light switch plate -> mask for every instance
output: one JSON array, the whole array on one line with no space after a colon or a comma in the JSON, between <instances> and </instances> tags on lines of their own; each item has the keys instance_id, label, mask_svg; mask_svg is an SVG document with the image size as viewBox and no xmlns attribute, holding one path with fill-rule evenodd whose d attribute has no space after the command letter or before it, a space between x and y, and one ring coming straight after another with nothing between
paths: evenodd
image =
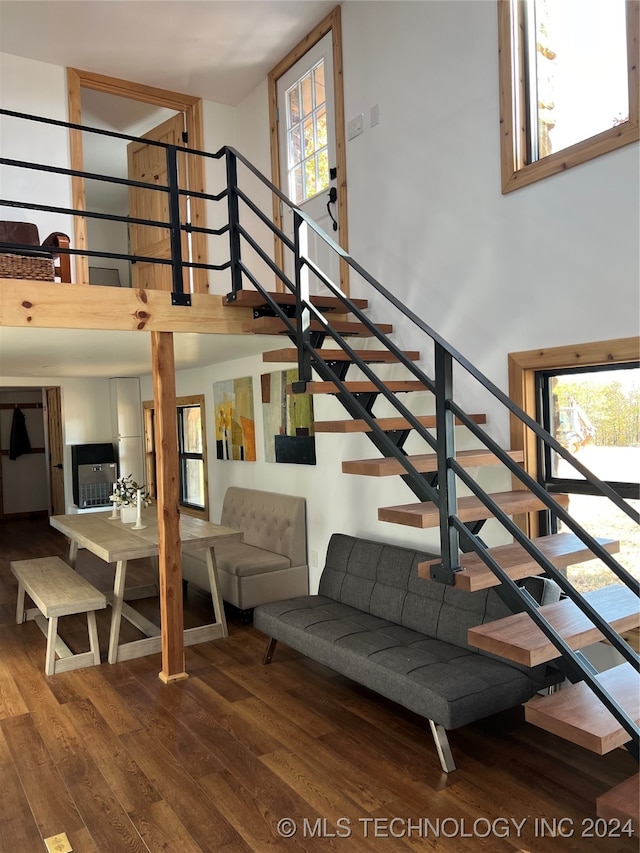
<instances>
[{"instance_id":1,"label":"light switch plate","mask_svg":"<svg viewBox=\"0 0 640 853\"><path fill-rule=\"evenodd\" d=\"M347 136L348 140L351 140L364 132L364 117L362 113L357 116L348 122L347 127Z\"/></svg>"}]
</instances>

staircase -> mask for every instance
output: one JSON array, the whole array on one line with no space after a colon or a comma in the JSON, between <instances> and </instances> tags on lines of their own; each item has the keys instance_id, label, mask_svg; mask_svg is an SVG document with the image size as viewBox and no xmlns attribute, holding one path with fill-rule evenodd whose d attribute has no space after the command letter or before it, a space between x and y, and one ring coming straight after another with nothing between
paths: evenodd
<instances>
[{"instance_id":1,"label":"staircase","mask_svg":"<svg viewBox=\"0 0 640 853\"><path fill-rule=\"evenodd\" d=\"M419 352L391 348L351 349L350 342L373 337L384 342L393 328L345 319L344 306L340 298L309 296L309 302L319 314L308 323L309 377L302 387L307 393L336 395L350 416L343 420L316 421L314 431L335 434L364 433L381 454L372 458L343 461L343 474L367 477L402 477L419 500L399 506L380 506L378 520L424 529L442 526L439 479L443 474L442 454L430 431L480 427L487 420L484 414L449 413L448 424L441 414L414 416L400 403L398 416L377 418L373 412L376 400L418 392L438 393L437 383L421 378L383 381L371 373L368 381L347 379L353 365L366 373L370 365L414 364L420 359ZM578 650L605 637L617 647L626 646L619 634L640 626L637 590L618 583L584 597L581 605L568 598L536 609L536 619L511 595L506 598L517 612L511 617L468 631L468 642L475 647L528 666L551 661L562 662L563 648L577 654L577 665L572 659L565 669L573 684L547 696L537 696L524 705L526 721L602 755L623 745L637 751L637 726L640 719L640 678L636 663L626 662L603 674L592 673ZM568 495L543 496L517 482L512 490L490 494L488 502L481 493L455 497L455 514L462 550L449 576L441 560L419 565L420 577L447 582L470 592L511 583L518 590L517 582L543 573L562 578L561 570L567 566L620 551L617 540L585 537L574 533L558 533L488 549L477 536L484 522L499 515L510 517L538 511L568 510ZM247 296L238 295L237 304L252 305L255 317L246 327L247 333L278 334L299 341L298 321L289 294L247 292ZM491 446L451 453L457 470L465 472L498 465L521 466L524 453ZM630 781L598 798L598 815L629 819L638 811ZM305 366L299 348L290 346L264 353L263 361L297 363L302 371ZM405 454L404 445L410 435L421 434L434 452ZM597 612L606 625L594 624L588 612ZM366 301L357 300L357 312L366 310ZM324 322L323 317L341 317L339 322ZM324 345L329 336L339 347ZM542 618L549 629L539 626Z\"/></svg>"}]
</instances>

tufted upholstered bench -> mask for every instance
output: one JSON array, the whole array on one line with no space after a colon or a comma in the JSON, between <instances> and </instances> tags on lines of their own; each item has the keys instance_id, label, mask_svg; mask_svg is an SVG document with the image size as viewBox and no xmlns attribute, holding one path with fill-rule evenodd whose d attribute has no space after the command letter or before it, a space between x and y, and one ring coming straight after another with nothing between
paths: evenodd
<instances>
[{"instance_id":1,"label":"tufted upholstered bench","mask_svg":"<svg viewBox=\"0 0 640 853\"><path fill-rule=\"evenodd\" d=\"M336 533L330 538L325 565L320 579L319 594L260 605L254 612L254 626L270 638L263 663L270 663L277 640L428 719L444 772L456 769L446 732L525 702L538 691L563 680L558 670L543 664L531 670L480 651L467 643L467 629L511 614L494 589L468 592L420 578L416 566L438 555Z\"/></svg>"},{"instance_id":2,"label":"tufted upholstered bench","mask_svg":"<svg viewBox=\"0 0 640 853\"><path fill-rule=\"evenodd\" d=\"M226 489L221 516L221 525L243 531L243 541L224 542L214 547L222 598L244 612L246 619L250 618L249 613L256 605L289 597L308 594L307 538L306 533L306 500L301 497L231 486ZM209 589L208 575L204 554L184 552L183 557L183 579L205 590Z\"/></svg>"}]
</instances>

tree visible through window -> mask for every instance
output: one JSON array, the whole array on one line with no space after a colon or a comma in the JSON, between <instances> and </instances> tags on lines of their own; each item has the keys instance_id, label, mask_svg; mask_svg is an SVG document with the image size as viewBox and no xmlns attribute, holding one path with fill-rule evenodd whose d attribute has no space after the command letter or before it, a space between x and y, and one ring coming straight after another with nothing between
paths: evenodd
<instances>
[{"instance_id":1,"label":"tree visible through window","mask_svg":"<svg viewBox=\"0 0 640 853\"><path fill-rule=\"evenodd\" d=\"M573 454L597 477L611 486L635 508L640 508L640 366L631 363L595 368L579 368L538 372L539 399L541 404L540 420L562 446ZM570 493L569 512L591 535L620 541L620 552L615 557L634 575L640 578L640 529L634 521L595 489L570 464L546 447L542 464L542 480L549 490ZM612 572L598 559L568 567L567 574L574 585L582 592L618 582ZM559 528L561 532L566 529L562 523Z\"/></svg>"},{"instance_id":2,"label":"tree visible through window","mask_svg":"<svg viewBox=\"0 0 640 853\"><path fill-rule=\"evenodd\" d=\"M638 139L638 31L639 3L626 0L499 0L499 22L503 192L558 172Z\"/></svg>"},{"instance_id":3,"label":"tree visible through window","mask_svg":"<svg viewBox=\"0 0 640 853\"><path fill-rule=\"evenodd\" d=\"M287 157L289 177L289 191L291 199L298 205L329 187L329 173L324 59L323 59L286 91L287 131L287 140L288 144Z\"/></svg>"}]
</instances>

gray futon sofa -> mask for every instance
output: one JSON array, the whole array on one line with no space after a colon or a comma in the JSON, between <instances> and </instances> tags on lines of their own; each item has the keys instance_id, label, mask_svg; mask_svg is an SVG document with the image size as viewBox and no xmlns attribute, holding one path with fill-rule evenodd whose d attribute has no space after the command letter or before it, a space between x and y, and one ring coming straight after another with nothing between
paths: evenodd
<instances>
[{"instance_id":1,"label":"gray futon sofa","mask_svg":"<svg viewBox=\"0 0 640 853\"><path fill-rule=\"evenodd\" d=\"M471 593L417 577L417 564L438 556L415 550L335 533L331 538L317 594L264 604L254 610L254 626L271 638L263 662L269 663L278 640L428 719L444 771L456 769L445 732L525 702L543 688L562 681L562 676L554 669L545 665L531 669L496 658L467 645L467 628L503 617L511 612L493 589Z\"/></svg>"}]
</instances>

